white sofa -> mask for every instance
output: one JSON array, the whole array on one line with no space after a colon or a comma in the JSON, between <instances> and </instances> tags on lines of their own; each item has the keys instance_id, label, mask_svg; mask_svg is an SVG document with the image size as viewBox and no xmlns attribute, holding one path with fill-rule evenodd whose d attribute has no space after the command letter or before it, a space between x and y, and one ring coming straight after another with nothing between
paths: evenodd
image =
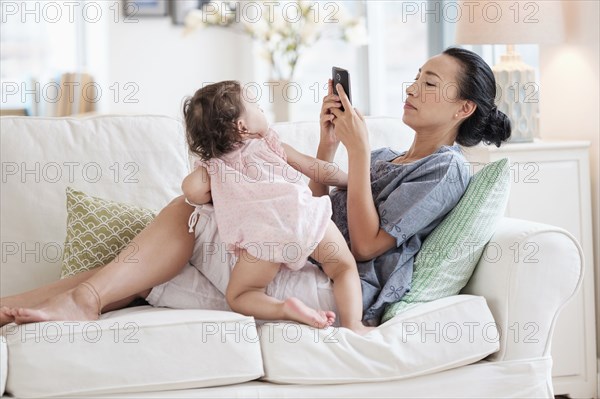
<instances>
[{"instance_id":1,"label":"white sofa","mask_svg":"<svg viewBox=\"0 0 600 399\"><path fill-rule=\"evenodd\" d=\"M256 326L252 318L222 311L157 309L145 305L104 314L97 323L41 323L20 327L10 324L3 328L0 343L0 390L19 397L67 396L138 397L475 397L552 397L550 343L557 314L578 288L582 278L582 256L579 244L565 230L527 221L503 218L467 286L457 295L416 307L392 319L364 338L337 328L319 331L294 324L273 323ZM66 218L65 189L69 185L92 195L158 209L180 193L180 182L190 168L181 122L163 116L99 116L82 119L9 117L0 118L2 177L1 203L2 265L0 271L0 296L8 296L59 279ZM413 138L399 118L372 118L368 118L372 147L406 148ZM314 154L318 140L317 123L278 123L281 138L303 152ZM534 261L519 258L513 248L533 242L538 248ZM344 169L347 163L343 148L336 160Z\"/></svg>"}]
</instances>

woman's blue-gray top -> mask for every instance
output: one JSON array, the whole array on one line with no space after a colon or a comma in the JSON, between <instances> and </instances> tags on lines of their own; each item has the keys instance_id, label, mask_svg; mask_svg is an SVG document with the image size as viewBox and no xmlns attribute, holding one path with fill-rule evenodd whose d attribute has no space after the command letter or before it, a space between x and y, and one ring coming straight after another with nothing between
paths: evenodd
<instances>
[{"instance_id":1,"label":"woman's blue-gray top","mask_svg":"<svg viewBox=\"0 0 600 399\"><path fill-rule=\"evenodd\" d=\"M380 218L380 227L396 239L396 246L372 260L358 263L358 269L362 284L363 306L363 321L370 325L378 325L387 304L397 302L410 289L412 278L414 258L428 234L441 222L444 217L458 202L464 193L470 180L471 175L468 163L461 152L459 146L443 146L436 152L415 162L404 164L395 164L390 161L403 154L386 147L372 152L370 174L373 199ZM332 219L350 244L347 216L347 190L333 189L330 194L333 211Z\"/></svg>"}]
</instances>

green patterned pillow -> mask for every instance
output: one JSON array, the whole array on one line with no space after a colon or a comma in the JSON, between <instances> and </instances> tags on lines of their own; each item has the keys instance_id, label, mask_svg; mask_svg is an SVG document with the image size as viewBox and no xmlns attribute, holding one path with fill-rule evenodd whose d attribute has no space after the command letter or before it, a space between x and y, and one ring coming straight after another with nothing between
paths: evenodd
<instances>
[{"instance_id":1,"label":"green patterned pillow","mask_svg":"<svg viewBox=\"0 0 600 399\"><path fill-rule=\"evenodd\" d=\"M497 223L504 214L510 190L509 168L508 160L505 158L487 165L473 176L463 196L455 207L431 233L425 240L415 259L411 289L397 302L387 306L382 321L383 323L398 314L416 305L453 295L457 295L469 280L486 245L494 233Z\"/></svg>"},{"instance_id":2,"label":"green patterned pillow","mask_svg":"<svg viewBox=\"0 0 600 399\"><path fill-rule=\"evenodd\" d=\"M67 197L67 234L64 247L61 276L63 278L103 265L113 260L120 251L141 231L156 217L154 212L131 205L89 196L82 192L68 187L66 191ZM134 251L128 254L127 248L122 256L133 256Z\"/></svg>"}]
</instances>

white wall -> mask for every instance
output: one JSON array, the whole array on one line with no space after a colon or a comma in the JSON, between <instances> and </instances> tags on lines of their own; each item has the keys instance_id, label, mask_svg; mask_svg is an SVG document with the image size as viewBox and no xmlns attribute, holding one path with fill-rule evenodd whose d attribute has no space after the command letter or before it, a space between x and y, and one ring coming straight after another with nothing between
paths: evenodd
<instances>
[{"instance_id":1,"label":"white wall","mask_svg":"<svg viewBox=\"0 0 600 399\"><path fill-rule=\"evenodd\" d=\"M540 46L540 69L541 73L540 98L540 129L542 138L579 139L591 141L590 157L594 246L594 255L596 279L596 297L597 339L600 339L600 271L599 263L600 253L599 237L600 232L599 185L600 124L599 115L600 110L599 49L600 32L599 27L600 3L596 1L562 1L566 19L566 43L556 46ZM597 345L599 358L600 356L600 345Z\"/></svg>"},{"instance_id":2,"label":"white wall","mask_svg":"<svg viewBox=\"0 0 600 399\"><path fill-rule=\"evenodd\" d=\"M170 17L137 17L138 23L125 23L122 14L115 23L114 10L107 10L108 17L95 24L86 24L88 69L97 80L102 90L102 98L97 111L104 113L130 113L164 114L181 118L183 98L193 94L203 83L231 79L244 81L251 80L254 74L252 62L244 63L239 60L250 59L251 41L246 37L224 29L214 28L197 31L184 36L182 26L172 25ZM135 102L126 101L127 96Z\"/></svg>"},{"instance_id":3,"label":"white wall","mask_svg":"<svg viewBox=\"0 0 600 399\"><path fill-rule=\"evenodd\" d=\"M95 2L103 7L103 17L99 23L85 23L86 32L87 70L98 82L103 92L102 99L97 108L99 113L148 113L181 116L182 98L191 94L205 82L213 82L228 79L234 79L262 89L257 100L272 121L272 109L266 84L270 70L268 64L260 54L260 45L255 43L246 35L235 33L231 29L209 28L184 35L184 27L172 25L170 17L137 17L138 23L126 23L121 9L116 23L114 16L116 10L114 1ZM291 120L318 120L322 98L326 93L326 83L331 73L331 66L338 65L354 71L356 80L353 85L356 106L364 110L367 102L363 100L361 80L357 77L359 70L359 54L356 48L339 40L323 39L305 52L299 62L295 81L301 89L301 97L291 107ZM123 97L133 93L136 87L140 89L133 97L138 103L126 103ZM114 95L118 87L121 97L115 102Z\"/></svg>"}]
</instances>

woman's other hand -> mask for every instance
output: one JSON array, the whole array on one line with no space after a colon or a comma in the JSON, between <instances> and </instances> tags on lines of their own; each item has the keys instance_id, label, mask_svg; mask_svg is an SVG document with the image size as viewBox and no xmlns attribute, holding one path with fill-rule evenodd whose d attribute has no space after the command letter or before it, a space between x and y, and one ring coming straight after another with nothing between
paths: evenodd
<instances>
[{"instance_id":1,"label":"woman's other hand","mask_svg":"<svg viewBox=\"0 0 600 399\"><path fill-rule=\"evenodd\" d=\"M317 151L316 158L330 163L334 161L335 155L339 146L340 141L337 137L334 131L334 126L332 123L333 115L331 110L339 110L341 103L339 97L333 94L333 82L330 78L328 82L328 94L323 98L323 102L320 114L320 140ZM311 179L309 186L314 196L323 196L329 194L329 187L326 185Z\"/></svg>"},{"instance_id":2,"label":"woman's other hand","mask_svg":"<svg viewBox=\"0 0 600 399\"><path fill-rule=\"evenodd\" d=\"M341 84L337 84L337 88L339 97L344 107L344 111L337 108L332 108L331 111L335 117L332 121L335 129L335 134L337 137L347 149L349 154L354 151L365 152L369 151L368 131L364 117L356 108L353 108Z\"/></svg>"},{"instance_id":3,"label":"woman's other hand","mask_svg":"<svg viewBox=\"0 0 600 399\"><path fill-rule=\"evenodd\" d=\"M342 104L339 97L333 93L333 81L329 78L328 85L328 94L324 97L320 115L320 146L324 146L325 149L336 150L340 142L334 131L334 126L332 122L334 118L332 111L334 109L339 109Z\"/></svg>"}]
</instances>

